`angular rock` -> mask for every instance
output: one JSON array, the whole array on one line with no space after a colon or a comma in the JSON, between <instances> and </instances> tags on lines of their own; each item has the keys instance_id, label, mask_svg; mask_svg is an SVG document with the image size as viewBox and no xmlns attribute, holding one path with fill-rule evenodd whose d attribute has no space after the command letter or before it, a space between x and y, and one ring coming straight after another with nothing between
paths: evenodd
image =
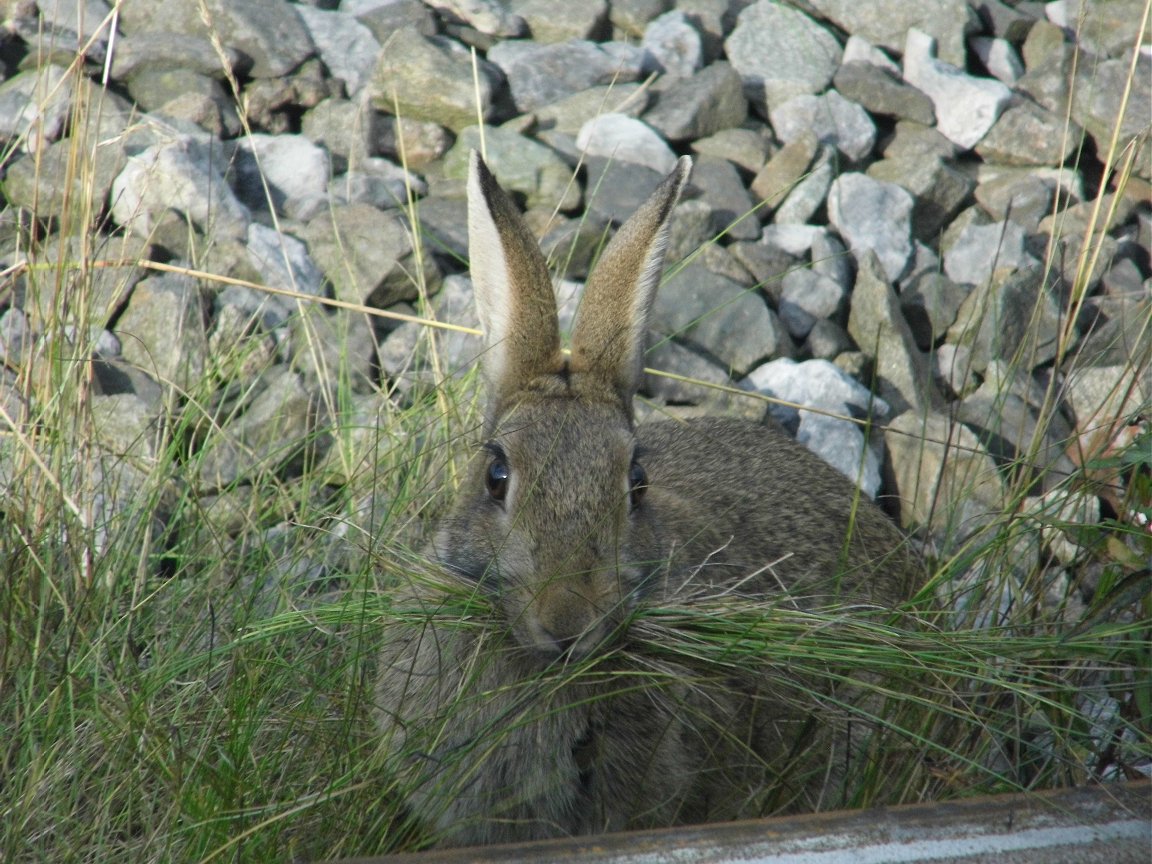
<instances>
[{"instance_id":1,"label":"angular rock","mask_svg":"<svg viewBox=\"0 0 1152 864\"><path fill-rule=\"evenodd\" d=\"M703 62L703 49L700 35L681 10L672 10L652 20L645 29L641 47L644 52L644 67L646 72L658 72L683 78L690 77L700 70Z\"/></svg>"},{"instance_id":2,"label":"angular rock","mask_svg":"<svg viewBox=\"0 0 1152 864\"><path fill-rule=\"evenodd\" d=\"M828 19L850 34L863 37L872 43L898 53L905 49L905 34L912 29L918 29L935 38L940 45L940 55L943 60L953 65L962 67L965 62L965 37L977 28L978 23L966 0L925 0L925 2L907 3L900 0L877 0L873 2L861 3L854 0L808 0L809 4L823 17Z\"/></svg>"},{"instance_id":3,"label":"angular rock","mask_svg":"<svg viewBox=\"0 0 1152 864\"><path fill-rule=\"evenodd\" d=\"M797 96L773 108L770 112L771 124L780 140L786 143L812 131L821 142L835 147L850 161L859 162L869 155L875 143L876 127L862 107L847 100L833 89L819 96L809 95Z\"/></svg>"},{"instance_id":4,"label":"angular rock","mask_svg":"<svg viewBox=\"0 0 1152 864\"><path fill-rule=\"evenodd\" d=\"M670 172L675 166L677 157L664 140L647 124L640 120L620 114L605 114L588 121L581 129L576 140L577 147L586 154L641 165L664 174Z\"/></svg>"},{"instance_id":5,"label":"angular rock","mask_svg":"<svg viewBox=\"0 0 1152 864\"><path fill-rule=\"evenodd\" d=\"M338 300L385 309L400 301L415 299L422 292L433 295L439 286L439 272L430 254L416 255L410 234L402 217L391 211L383 212L362 204L350 204L319 215L300 231L301 238L307 243L310 255L326 276Z\"/></svg>"},{"instance_id":6,"label":"angular rock","mask_svg":"<svg viewBox=\"0 0 1152 864\"><path fill-rule=\"evenodd\" d=\"M592 156L586 160L587 182L587 207L597 218L610 223L619 224L628 218L653 192L666 174L635 163L629 163L622 160Z\"/></svg>"},{"instance_id":7,"label":"angular rock","mask_svg":"<svg viewBox=\"0 0 1152 864\"><path fill-rule=\"evenodd\" d=\"M919 158L903 157L885 159L872 163L867 170L867 176L878 181L894 183L903 187L915 197L912 218L912 235L922 241L931 242L937 239L939 233L959 211L976 184L967 173L953 166L950 162L932 155Z\"/></svg>"},{"instance_id":8,"label":"angular rock","mask_svg":"<svg viewBox=\"0 0 1152 864\"><path fill-rule=\"evenodd\" d=\"M628 57L597 43L581 40L573 40L558 44L538 44L521 40L507 40L496 45L488 53L488 61L500 68L506 76L512 99L518 111L529 112L596 85L634 81L640 76L639 57Z\"/></svg>"},{"instance_id":9,"label":"angular rock","mask_svg":"<svg viewBox=\"0 0 1152 864\"><path fill-rule=\"evenodd\" d=\"M904 55L904 77L906 81L926 94L933 101L939 132L963 149L971 149L981 140L995 122L1012 93L1002 82L968 75L955 66L934 58L934 41L925 33L916 29L908 31Z\"/></svg>"},{"instance_id":10,"label":"angular rock","mask_svg":"<svg viewBox=\"0 0 1152 864\"><path fill-rule=\"evenodd\" d=\"M901 290L900 303L903 314L915 337L916 343L921 350L928 351L948 330L955 323L959 310L972 289L968 284L956 284L944 274L934 271L929 271L911 279Z\"/></svg>"},{"instance_id":11,"label":"angular rock","mask_svg":"<svg viewBox=\"0 0 1152 864\"><path fill-rule=\"evenodd\" d=\"M816 22L799 10L768 0L759 0L739 13L736 26L724 44L728 59L743 78L745 93L750 103L765 117L772 108L798 95L819 93L828 85L840 63L841 49L835 38Z\"/></svg>"},{"instance_id":12,"label":"angular rock","mask_svg":"<svg viewBox=\"0 0 1152 864\"><path fill-rule=\"evenodd\" d=\"M223 162L219 149L197 138L178 136L165 143L155 144L128 158L127 165L113 182L111 194L111 213L117 223L138 236L147 238L156 224L167 211L175 210L182 214L204 234L217 234L237 239L246 239L250 218L249 211L235 196L223 178Z\"/></svg>"},{"instance_id":13,"label":"angular rock","mask_svg":"<svg viewBox=\"0 0 1152 864\"><path fill-rule=\"evenodd\" d=\"M1014 85L1024 73L1024 66L1014 47L1006 39L982 37L974 37L969 41L972 49L989 73L1010 87Z\"/></svg>"},{"instance_id":14,"label":"angular rock","mask_svg":"<svg viewBox=\"0 0 1152 864\"><path fill-rule=\"evenodd\" d=\"M161 70L180 69L221 79L230 71L237 75L247 74L251 62L248 57L230 46L221 46L222 51L218 51L208 38L163 31L145 31L136 36L130 35L118 37L112 59L111 74L115 81L129 81L138 75L149 75Z\"/></svg>"},{"instance_id":15,"label":"angular rock","mask_svg":"<svg viewBox=\"0 0 1152 864\"><path fill-rule=\"evenodd\" d=\"M899 300L890 285L876 256L870 252L860 259L855 286L851 295L851 308L848 321L848 331L859 348L874 361L880 394L896 411L913 410L920 412L936 407L941 401L933 386L929 363L918 347L910 328L901 311Z\"/></svg>"},{"instance_id":16,"label":"angular rock","mask_svg":"<svg viewBox=\"0 0 1152 864\"><path fill-rule=\"evenodd\" d=\"M950 279L958 283L982 284L990 278L995 270L1009 268L1016 270L1028 268L1038 263L1025 249L1025 237L1023 228L1016 222L1007 221L988 224L971 223L965 226L951 242L945 241L944 256L944 269Z\"/></svg>"},{"instance_id":17,"label":"angular rock","mask_svg":"<svg viewBox=\"0 0 1152 864\"><path fill-rule=\"evenodd\" d=\"M935 124L935 111L931 99L919 90L902 82L893 74L871 63L856 61L842 63L832 80L835 88L844 98L861 106L871 113L912 121L927 126Z\"/></svg>"},{"instance_id":18,"label":"angular rock","mask_svg":"<svg viewBox=\"0 0 1152 864\"><path fill-rule=\"evenodd\" d=\"M586 123L604 114L620 114L635 118L640 116L648 106L650 97L649 89L637 83L619 83L592 87L535 110L533 114L541 128L552 129L575 136Z\"/></svg>"},{"instance_id":19,"label":"angular rock","mask_svg":"<svg viewBox=\"0 0 1152 864\"><path fill-rule=\"evenodd\" d=\"M484 132L488 165L504 188L509 191L522 194L529 209L539 206L569 212L580 205L580 185L571 182L572 170L553 150L507 127L485 127ZM444 176L463 180L467 177L469 153L473 149L480 150L480 129L474 126L462 130L455 144L442 161ZM622 118L631 122L640 123L629 118Z\"/></svg>"},{"instance_id":20,"label":"angular rock","mask_svg":"<svg viewBox=\"0 0 1152 864\"><path fill-rule=\"evenodd\" d=\"M246 206L255 211L273 209L279 214L306 221L326 207L328 182L333 170L327 152L302 135L269 135L254 133L238 140L235 154L234 169L236 173L235 186L237 193Z\"/></svg>"},{"instance_id":21,"label":"angular rock","mask_svg":"<svg viewBox=\"0 0 1152 864\"><path fill-rule=\"evenodd\" d=\"M409 27L398 31L384 43L374 75L366 90L374 109L400 117L433 122L457 131L476 122L479 115L486 119L491 115L493 94L498 76L486 62L478 60L479 74L474 82L471 55L456 43L443 39L426 37L414 28Z\"/></svg>"},{"instance_id":22,"label":"angular rock","mask_svg":"<svg viewBox=\"0 0 1152 864\"><path fill-rule=\"evenodd\" d=\"M746 377L745 384L770 397L803 406L799 409L777 404L770 404L770 413L803 444L854 482L872 499L879 491L882 454L878 448L866 444L861 426L846 418L864 418L871 414L880 420L888 414L889 407L850 376L826 360L810 360L798 363L785 357L759 366ZM818 411L841 415L837 418Z\"/></svg>"},{"instance_id":23,"label":"angular rock","mask_svg":"<svg viewBox=\"0 0 1152 864\"><path fill-rule=\"evenodd\" d=\"M747 105L740 76L729 63L716 62L694 75L673 82L667 87L659 91L657 103L645 113L643 119L669 141L678 142L699 139L724 130L740 126L747 118Z\"/></svg>"},{"instance_id":24,"label":"angular rock","mask_svg":"<svg viewBox=\"0 0 1152 864\"><path fill-rule=\"evenodd\" d=\"M778 151L759 171L750 185L751 191L768 206L764 213L770 212L782 203L795 187L807 173L817 154L819 143L814 133L808 131L795 137Z\"/></svg>"},{"instance_id":25,"label":"angular rock","mask_svg":"<svg viewBox=\"0 0 1152 864\"><path fill-rule=\"evenodd\" d=\"M770 142L760 130L733 128L722 130L714 134L691 142L690 147L693 152L726 159L750 175L754 175L763 167L771 152Z\"/></svg>"},{"instance_id":26,"label":"angular rock","mask_svg":"<svg viewBox=\"0 0 1152 864\"><path fill-rule=\"evenodd\" d=\"M779 315L791 335L798 340L804 340L819 319L839 319L847 305L848 293L842 285L809 269L800 268L787 273L782 280L782 290L778 304Z\"/></svg>"},{"instance_id":27,"label":"angular rock","mask_svg":"<svg viewBox=\"0 0 1152 864\"><path fill-rule=\"evenodd\" d=\"M714 230L716 234L723 232L728 238L740 240L753 240L759 237L760 229L754 203L734 167L727 161L703 155L694 162L691 180L692 185L701 191L701 199L712 208Z\"/></svg>"},{"instance_id":28,"label":"angular rock","mask_svg":"<svg viewBox=\"0 0 1152 864\"><path fill-rule=\"evenodd\" d=\"M880 182L860 173L841 174L832 184L828 197L829 218L859 263L869 251L875 253L883 267L888 281L897 281L909 266L912 254L911 223L914 200L908 192L896 184Z\"/></svg>"},{"instance_id":29,"label":"angular rock","mask_svg":"<svg viewBox=\"0 0 1152 864\"><path fill-rule=\"evenodd\" d=\"M306 245L296 238L254 221L249 227L247 246L249 259L254 269L262 275L264 284L318 297L323 291L323 277L320 270L310 257ZM288 309L295 308L290 300L286 305Z\"/></svg>"},{"instance_id":30,"label":"angular rock","mask_svg":"<svg viewBox=\"0 0 1152 864\"><path fill-rule=\"evenodd\" d=\"M1094 140L1098 153L1102 156L1108 152L1113 132L1119 119L1120 147L1133 140L1140 142L1132 167L1137 176L1152 180L1152 137L1144 134L1148 127L1147 106L1152 103L1152 58L1142 53L1137 62L1131 78L1131 91L1122 117L1121 112L1122 100L1127 91L1130 63L1128 59L1107 60L1091 65L1091 69L1077 68L1077 76L1072 88L1072 117Z\"/></svg>"},{"instance_id":31,"label":"angular rock","mask_svg":"<svg viewBox=\"0 0 1152 864\"><path fill-rule=\"evenodd\" d=\"M519 15L515 14L500 0L426 0L427 4L436 9L450 20L462 22L484 34L502 37L515 37L523 34L524 28L524 21Z\"/></svg>"},{"instance_id":32,"label":"angular rock","mask_svg":"<svg viewBox=\"0 0 1152 864\"><path fill-rule=\"evenodd\" d=\"M206 364L207 340L204 322L204 305L199 287L192 278L172 274L160 274L137 282L127 306L117 322L115 332L121 342L124 359L140 368L155 380L182 393L200 385Z\"/></svg>"},{"instance_id":33,"label":"angular rock","mask_svg":"<svg viewBox=\"0 0 1152 864\"><path fill-rule=\"evenodd\" d=\"M203 39L211 38L213 34L227 34L227 43L242 52L253 61L248 73L255 78L277 78L292 72L314 53L315 47L294 6L286 6L276 0L246 0L242 2L227 0L206 0L205 4L211 23L206 23L201 14L201 0L126 0L119 5L119 22L125 33L134 36L155 31L184 34Z\"/></svg>"},{"instance_id":34,"label":"angular rock","mask_svg":"<svg viewBox=\"0 0 1152 864\"><path fill-rule=\"evenodd\" d=\"M938 539L947 541L946 548L954 547L989 523L1006 503L1005 489L994 461L984 450L974 433L961 423L941 413L933 412L923 415L908 410L889 422L884 434L900 509L901 523L907 528L925 527Z\"/></svg>"},{"instance_id":35,"label":"angular rock","mask_svg":"<svg viewBox=\"0 0 1152 864\"><path fill-rule=\"evenodd\" d=\"M376 354L376 342L369 317L365 314L343 309L327 309L316 304L306 304L290 321L292 367L303 374L309 390L316 391L328 382L337 381L348 386L355 393L370 393L376 386L375 364Z\"/></svg>"},{"instance_id":36,"label":"angular rock","mask_svg":"<svg viewBox=\"0 0 1152 864\"><path fill-rule=\"evenodd\" d=\"M809 171L792 189L785 200L776 210L773 217L775 224L807 224L818 210L824 205L832 182L835 169L835 152L832 147L822 146L819 150L815 160Z\"/></svg>"},{"instance_id":37,"label":"angular rock","mask_svg":"<svg viewBox=\"0 0 1152 864\"><path fill-rule=\"evenodd\" d=\"M1021 101L1007 107L976 147L976 152L987 162L1008 165L1062 165L1079 147L1083 131L1073 122L1066 122L1065 118L1031 102Z\"/></svg>"},{"instance_id":38,"label":"angular rock","mask_svg":"<svg viewBox=\"0 0 1152 864\"><path fill-rule=\"evenodd\" d=\"M972 369L982 373L990 362L997 360L1020 364L1023 369L1033 369L1054 358L1064 320L1063 313L1044 282L1040 267L1016 272L1006 271L1009 275L978 284L961 306L955 324L949 330L946 338L949 343L969 346L972 351Z\"/></svg>"},{"instance_id":39,"label":"angular rock","mask_svg":"<svg viewBox=\"0 0 1152 864\"><path fill-rule=\"evenodd\" d=\"M758 293L728 278L715 273L696 263L690 263L666 279L659 292L650 325L660 333L697 347L720 361L737 376L743 374L757 363L774 354L783 329Z\"/></svg>"},{"instance_id":40,"label":"angular rock","mask_svg":"<svg viewBox=\"0 0 1152 864\"><path fill-rule=\"evenodd\" d=\"M0 141L22 137L24 150L34 153L44 144L60 137L71 109L71 87L65 84L66 72L61 66L47 64L37 69L21 72L0 84ZM43 94L51 94L47 100Z\"/></svg>"},{"instance_id":41,"label":"angular rock","mask_svg":"<svg viewBox=\"0 0 1152 864\"><path fill-rule=\"evenodd\" d=\"M332 75L344 82L346 93L351 97L361 92L371 80L381 46L371 31L353 16L345 12L323 9L301 4L295 8L310 35L320 57Z\"/></svg>"},{"instance_id":42,"label":"angular rock","mask_svg":"<svg viewBox=\"0 0 1152 864\"><path fill-rule=\"evenodd\" d=\"M965 346L954 345L944 342L932 353L932 362L933 378L943 393L953 398L961 398L976 389L977 383L972 368L971 350Z\"/></svg>"},{"instance_id":43,"label":"angular rock","mask_svg":"<svg viewBox=\"0 0 1152 864\"><path fill-rule=\"evenodd\" d=\"M533 39L541 43L563 42L573 39L595 40L604 36L607 28L609 10L607 0L589 0L579 3L573 3L566 0L509 0L506 4L509 11L519 16L525 21Z\"/></svg>"}]
</instances>

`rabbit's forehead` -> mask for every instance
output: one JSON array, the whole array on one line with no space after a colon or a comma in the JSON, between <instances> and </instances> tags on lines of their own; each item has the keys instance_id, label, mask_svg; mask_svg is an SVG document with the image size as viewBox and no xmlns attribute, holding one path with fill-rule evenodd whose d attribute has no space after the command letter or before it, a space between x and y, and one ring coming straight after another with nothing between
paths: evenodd
<instances>
[{"instance_id":1,"label":"rabbit's forehead","mask_svg":"<svg viewBox=\"0 0 1152 864\"><path fill-rule=\"evenodd\" d=\"M514 467L555 466L570 463L585 470L595 464L615 473L630 463L635 445L635 438L631 428L621 417L618 409L611 406L572 402L566 405L564 399L520 405L504 417L498 428L496 440L507 453Z\"/></svg>"}]
</instances>

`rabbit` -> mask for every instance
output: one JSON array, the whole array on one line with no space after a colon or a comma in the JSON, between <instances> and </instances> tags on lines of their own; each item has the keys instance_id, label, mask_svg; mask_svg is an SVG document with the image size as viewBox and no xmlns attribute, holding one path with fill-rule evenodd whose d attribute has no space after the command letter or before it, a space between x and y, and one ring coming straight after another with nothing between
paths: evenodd
<instances>
[{"instance_id":1,"label":"rabbit","mask_svg":"<svg viewBox=\"0 0 1152 864\"><path fill-rule=\"evenodd\" d=\"M904 599L916 577L916 559L896 525L836 471L778 429L752 421L711 418L634 423L633 399L641 382L648 320L663 267L670 217L691 172L691 158L685 156L608 243L588 283L573 328L570 356L562 352L553 289L545 258L513 203L478 154L472 152L467 189L471 273L483 333L483 442L463 476L458 500L435 530L426 553L437 576L417 579L391 599L397 606L427 611L421 623L395 616L385 622L375 699L376 723L412 815L429 827L440 845L477 845L760 816L766 787L792 810L828 806L831 777L801 770L805 740L828 761L832 745L818 737L810 708L771 696L772 682L730 668L706 675L664 657L640 663L626 651L637 609L726 593L757 603L817 607L836 601L885 610ZM436 580L486 599L492 614L479 621L452 621Z\"/></svg>"}]
</instances>

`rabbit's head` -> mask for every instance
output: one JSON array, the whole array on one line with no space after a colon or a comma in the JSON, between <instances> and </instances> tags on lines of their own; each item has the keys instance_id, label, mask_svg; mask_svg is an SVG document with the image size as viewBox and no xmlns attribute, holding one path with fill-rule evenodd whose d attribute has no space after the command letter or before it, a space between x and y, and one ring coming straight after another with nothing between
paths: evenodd
<instances>
[{"instance_id":1,"label":"rabbit's head","mask_svg":"<svg viewBox=\"0 0 1152 864\"><path fill-rule=\"evenodd\" d=\"M451 570L476 581L494 597L516 642L544 658L585 656L607 642L655 578L661 562L652 560L656 522L643 459L634 437L632 399L640 382L648 315L662 273L669 217L692 166L686 156L611 240L587 284L572 335L570 357L561 351L555 296L545 258L519 214L478 154L472 153L468 190L471 272L485 343L482 365L487 391L482 449L465 478L459 501L433 541L436 554Z\"/></svg>"}]
</instances>

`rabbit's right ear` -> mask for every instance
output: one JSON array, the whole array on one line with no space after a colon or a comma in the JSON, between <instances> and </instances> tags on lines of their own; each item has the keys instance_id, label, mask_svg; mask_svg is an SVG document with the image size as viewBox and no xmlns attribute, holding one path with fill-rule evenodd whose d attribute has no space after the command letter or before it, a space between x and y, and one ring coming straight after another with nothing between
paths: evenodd
<instances>
[{"instance_id":1,"label":"rabbit's right ear","mask_svg":"<svg viewBox=\"0 0 1152 864\"><path fill-rule=\"evenodd\" d=\"M556 303L546 260L516 208L476 151L471 151L468 187L468 217L470 269L479 317L484 331L485 351L481 361L489 389L489 416L502 399L539 375L558 372L562 364Z\"/></svg>"}]
</instances>

